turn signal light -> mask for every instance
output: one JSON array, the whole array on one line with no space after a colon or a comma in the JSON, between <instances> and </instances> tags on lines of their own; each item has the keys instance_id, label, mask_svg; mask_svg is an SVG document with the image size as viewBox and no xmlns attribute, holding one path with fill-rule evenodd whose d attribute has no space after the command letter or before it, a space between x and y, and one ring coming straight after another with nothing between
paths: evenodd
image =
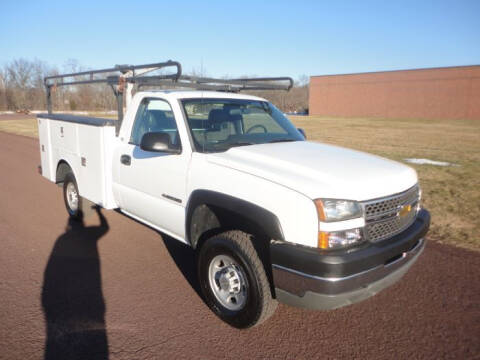
<instances>
[{"instance_id":1,"label":"turn signal light","mask_svg":"<svg viewBox=\"0 0 480 360\"><path fill-rule=\"evenodd\" d=\"M328 249L329 247L329 233L320 231L318 234L318 248L324 249Z\"/></svg>"},{"instance_id":2,"label":"turn signal light","mask_svg":"<svg viewBox=\"0 0 480 360\"><path fill-rule=\"evenodd\" d=\"M321 249L335 249L344 248L364 241L361 228L354 228L354 229L335 231L331 232L319 231L318 236L318 242L317 246Z\"/></svg>"}]
</instances>

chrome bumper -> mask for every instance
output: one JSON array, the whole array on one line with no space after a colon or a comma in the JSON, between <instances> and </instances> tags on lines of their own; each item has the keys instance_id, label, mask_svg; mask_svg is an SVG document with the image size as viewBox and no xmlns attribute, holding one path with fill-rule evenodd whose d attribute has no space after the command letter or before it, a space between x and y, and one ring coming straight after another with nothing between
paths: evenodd
<instances>
[{"instance_id":1,"label":"chrome bumper","mask_svg":"<svg viewBox=\"0 0 480 360\"><path fill-rule=\"evenodd\" d=\"M277 265L273 265L273 276L278 300L290 305L318 309L333 309L354 303L370 297L399 280L408 270L422 252L425 246L425 241L422 237L410 250L402 253L396 258L392 259L385 264L375 267L359 273L344 277L320 277L307 274Z\"/></svg>"}]
</instances>

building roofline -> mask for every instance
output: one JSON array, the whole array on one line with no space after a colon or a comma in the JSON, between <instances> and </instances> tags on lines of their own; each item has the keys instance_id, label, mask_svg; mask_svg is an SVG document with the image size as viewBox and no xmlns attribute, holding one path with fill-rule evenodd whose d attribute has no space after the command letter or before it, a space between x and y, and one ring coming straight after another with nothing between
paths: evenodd
<instances>
[{"instance_id":1,"label":"building roofline","mask_svg":"<svg viewBox=\"0 0 480 360\"><path fill-rule=\"evenodd\" d=\"M368 72L346 73L329 74L321 75L311 75L310 78L319 77L341 76L350 75L356 75L373 74L388 73L397 72L414 71L431 70L448 69L457 68L480 67L480 64L474 64L472 65L458 65L454 66L436 67L424 68L402 69L393 70L373 71Z\"/></svg>"}]
</instances>

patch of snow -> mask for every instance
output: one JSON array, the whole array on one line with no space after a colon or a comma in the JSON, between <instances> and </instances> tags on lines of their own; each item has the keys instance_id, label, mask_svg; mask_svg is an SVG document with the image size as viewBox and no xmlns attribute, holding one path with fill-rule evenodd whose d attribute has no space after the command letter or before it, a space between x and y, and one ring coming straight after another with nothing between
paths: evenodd
<instances>
[{"instance_id":1,"label":"patch of snow","mask_svg":"<svg viewBox=\"0 0 480 360\"><path fill-rule=\"evenodd\" d=\"M422 158L406 158L405 161L409 163L421 165L425 165L444 166L459 166L456 164L450 163L448 162L436 161L428 159Z\"/></svg>"}]
</instances>

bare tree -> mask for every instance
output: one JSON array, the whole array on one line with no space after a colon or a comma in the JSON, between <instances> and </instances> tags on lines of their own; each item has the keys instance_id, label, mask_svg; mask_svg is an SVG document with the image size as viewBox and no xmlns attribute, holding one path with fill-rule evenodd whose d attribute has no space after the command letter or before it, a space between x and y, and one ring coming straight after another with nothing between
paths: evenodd
<instances>
[{"instance_id":1,"label":"bare tree","mask_svg":"<svg viewBox=\"0 0 480 360\"><path fill-rule=\"evenodd\" d=\"M45 87L42 79L48 75L59 74L58 69L36 59L32 61L20 58L12 61L0 69L0 109L16 110L21 109L45 109ZM54 108L58 110L86 110L107 111L116 109L116 100L109 86L104 84L90 84L78 86L52 86L52 99ZM301 75L295 82L294 86L289 92L283 91L255 91L250 93L267 99L285 112L295 112L308 111L308 100L309 78L305 75ZM87 70L75 59L69 59L62 65L62 73L74 73ZM199 68L192 68L190 75L201 77L207 76L207 71L202 61ZM88 79L88 76L75 76L76 80ZM255 76L241 76L246 78ZM222 78L228 79L228 75Z\"/></svg>"},{"instance_id":2,"label":"bare tree","mask_svg":"<svg viewBox=\"0 0 480 360\"><path fill-rule=\"evenodd\" d=\"M6 108L11 110L26 109L36 109L45 107L45 89L43 83L43 78L51 72L51 68L48 67L46 63L36 59L32 61L21 58L12 61L5 66L2 72L4 91L3 99L6 104Z\"/></svg>"},{"instance_id":3,"label":"bare tree","mask_svg":"<svg viewBox=\"0 0 480 360\"><path fill-rule=\"evenodd\" d=\"M6 110L7 108L6 90L4 78L3 69L0 69L0 110Z\"/></svg>"},{"instance_id":4,"label":"bare tree","mask_svg":"<svg viewBox=\"0 0 480 360\"><path fill-rule=\"evenodd\" d=\"M309 77L305 75L301 75L294 83L293 87L288 91L274 91L270 90L254 91L250 91L251 94L257 96L264 98L268 100L281 110L285 112L308 112L308 101L309 81ZM241 76L241 78L253 78L257 76Z\"/></svg>"}]
</instances>

